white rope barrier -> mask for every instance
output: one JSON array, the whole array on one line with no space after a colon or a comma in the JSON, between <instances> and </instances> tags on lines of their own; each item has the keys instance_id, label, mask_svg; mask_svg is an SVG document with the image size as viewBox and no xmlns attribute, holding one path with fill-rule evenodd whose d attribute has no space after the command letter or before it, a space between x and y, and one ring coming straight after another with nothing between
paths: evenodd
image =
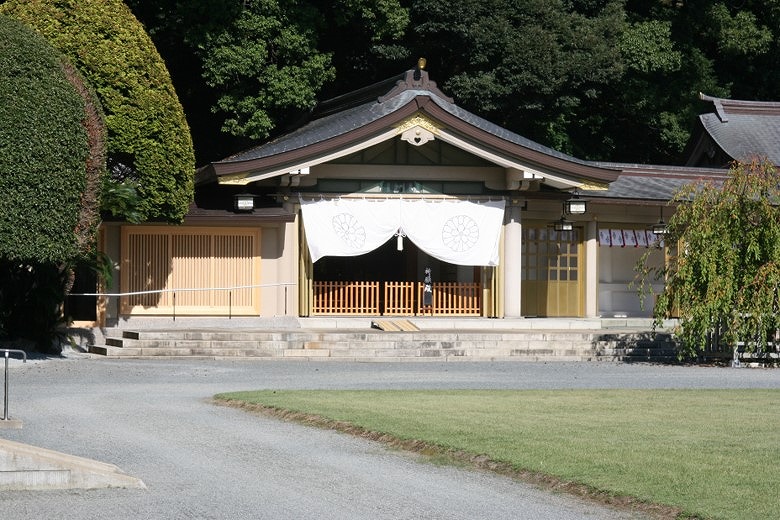
<instances>
[{"instance_id":1,"label":"white rope barrier","mask_svg":"<svg viewBox=\"0 0 780 520\"><path fill-rule=\"evenodd\" d=\"M71 293L67 296L106 297L123 297L150 294L172 293L173 297L173 308L172 315L174 322L176 318L176 293L202 291L229 291L229 306L228 317L232 319L232 291L236 290L269 287L285 287L285 315L287 312L287 287L297 285L292 282L282 282L280 283L247 285L227 287L195 288L187 288L167 289L139 291L120 293Z\"/></svg>"},{"instance_id":2,"label":"white rope barrier","mask_svg":"<svg viewBox=\"0 0 780 520\"><path fill-rule=\"evenodd\" d=\"M187 288L167 289L140 291L120 293L69 293L69 296L111 297L117 297L165 293L205 291L228 291L240 289L248 289L252 288L292 286L297 285L292 282L281 282L283 283L263 284L249 285L226 287L196 288Z\"/></svg>"}]
</instances>

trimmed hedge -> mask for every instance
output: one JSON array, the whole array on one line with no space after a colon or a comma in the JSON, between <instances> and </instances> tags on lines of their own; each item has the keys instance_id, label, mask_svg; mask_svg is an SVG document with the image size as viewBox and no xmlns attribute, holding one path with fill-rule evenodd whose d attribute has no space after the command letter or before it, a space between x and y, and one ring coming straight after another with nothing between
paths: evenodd
<instances>
[{"instance_id":1,"label":"trimmed hedge","mask_svg":"<svg viewBox=\"0 0 780 520\"><path fill-rule=\"evenodd\" d=\"M83 193L86 185L85 171L88 154L88 136L84 124L86 103L67 79L59 53L43 38L15 20L0 15L0 259L22 262L62 262L72 260L84 252L85 245L76 232L80 219Z\"/></svg>"},{"instance_id":2,"label":"trimmed hedge","mask_svg":"<svg viewBox=\"0 0 780 520\"><path fill-rule=\"evenodd\" d=\"M136 209L142 219L181 222L193 197L194 154L188 125L164 63L144 29L124 3L119 0L6 0L0 10L34 28L72 61L96 92L104 109L108 134L108 157L112 175L130 178L137 183L140 195L139 205Z\"/></svg>"}]
</instances>

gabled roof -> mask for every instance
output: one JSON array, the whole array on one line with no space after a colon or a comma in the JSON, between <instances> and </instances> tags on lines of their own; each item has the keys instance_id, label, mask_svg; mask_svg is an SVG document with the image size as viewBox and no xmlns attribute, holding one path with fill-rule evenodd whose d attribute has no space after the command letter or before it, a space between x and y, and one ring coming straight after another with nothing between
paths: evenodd
<instances>
[{"instance_id":1,"label":"gabled roof","mask_svg":"<svg viewBox=\"0 0 780 520\"><path fill-rule=\"evenodd\" d=\"M780 165L780 103L724 99L700 94L700 99L713 103L713 111L700 115L693 139L687 164L692 165L715 165L727 167L727 162L734 160L746 162L754 158L766 158L776 165Z\"/></svg>"},{"instance_id":2,"label":"gabled roof","mask_svg":"<svg viewBox=\"0 0 780 520\"><path fill-rule=\"evenodd\" d=\"M407 71L401 75L320 104L312 114L311 120L299 128L278 138L211 164L204 173L215 176L221 184L241 184L297 172L336 159L386 140L396 138L412 127L432 132L433 137L468 151L504 168L522 171L537 178L541 176L563 188L590 183L604 185L617 179L618 171L598 163L581 160L542 145L507 130L459 107L430 80L427 72L418 68Z\"/></svg>"}]
</instances>

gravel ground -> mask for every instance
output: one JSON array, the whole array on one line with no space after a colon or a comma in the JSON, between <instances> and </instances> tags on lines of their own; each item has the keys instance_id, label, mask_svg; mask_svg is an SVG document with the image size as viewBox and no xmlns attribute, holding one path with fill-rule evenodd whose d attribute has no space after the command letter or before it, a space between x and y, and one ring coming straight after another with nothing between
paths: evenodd
<instances>
[{"instance_id":1,"label":"gravel ground","mask_svg":"<svg viewBox=\"0 0 780 520\"><path fill-rule=\"evenodd\" d=\"M621 388L780 388L780 372L772 370L585 363L461 362L381 363L307 362L303 361L117 360L84 357L11 363L10 376L10 416L24 421L22 430L0 430L4 438L111 463L146 482L147 490L97 490L0 492L0 517L4 519L341 519L640 519L640 513L616 511L575 498L551 493L503 477L462 468L436 466L378 444L344 434L301 426L211 404L208 399L216 392L255 389L383 389L430 388L499 389Z\"/></svg>"}]
</instances>

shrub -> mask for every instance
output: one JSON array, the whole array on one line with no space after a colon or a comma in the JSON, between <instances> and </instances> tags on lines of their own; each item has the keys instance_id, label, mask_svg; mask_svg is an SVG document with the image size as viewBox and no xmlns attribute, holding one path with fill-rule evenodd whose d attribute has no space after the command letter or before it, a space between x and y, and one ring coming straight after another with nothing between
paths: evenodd
<instances>
[{"instance_id":1,"label":"shrub","mask_svg":"<svg viewBox=\"0 0 780 520\"><path fill-rule=\"evenodd\" d=\"M75 71L45 39L17 21L0 14L0 205L3 209L0 213L0 337L33 339L48 351L62 318L61 307L70 276L69 265L94 252L94 240L98 217L99 194L105 168L103 137L104 129L99 106Z\"/></svg>"},{"instance_id":2,"label":"shrub","mask_svg":"<svg viewBox=\"0 0 780 520\"><path fill-rule=\"evenodd\" d=\"M34 28L72 61L96 92L105 112L108 132L108 166L115 181L129 180L137 185L140 197L136 209L141 219L180 222L186 213L193 196L194 156L189 128L166 67L143 27L121 0L6 0L0 10Z\"/></svg>"},{"instance_id":3,"label":"shrub","mask_svg":"<svg viewBox=\"0 0 780 520\"><path fill-rule=\"evenodd\" d=\"M4 16L0 16L0 208L0 259L42 262L62 262L79 256L83 251L75 232L79 221L82 195L85 189L85 166L88 156L88 137L83 122L85 118L85 102L66 77L58 52L26 27Z\"/></svg>"}]
</instances>

